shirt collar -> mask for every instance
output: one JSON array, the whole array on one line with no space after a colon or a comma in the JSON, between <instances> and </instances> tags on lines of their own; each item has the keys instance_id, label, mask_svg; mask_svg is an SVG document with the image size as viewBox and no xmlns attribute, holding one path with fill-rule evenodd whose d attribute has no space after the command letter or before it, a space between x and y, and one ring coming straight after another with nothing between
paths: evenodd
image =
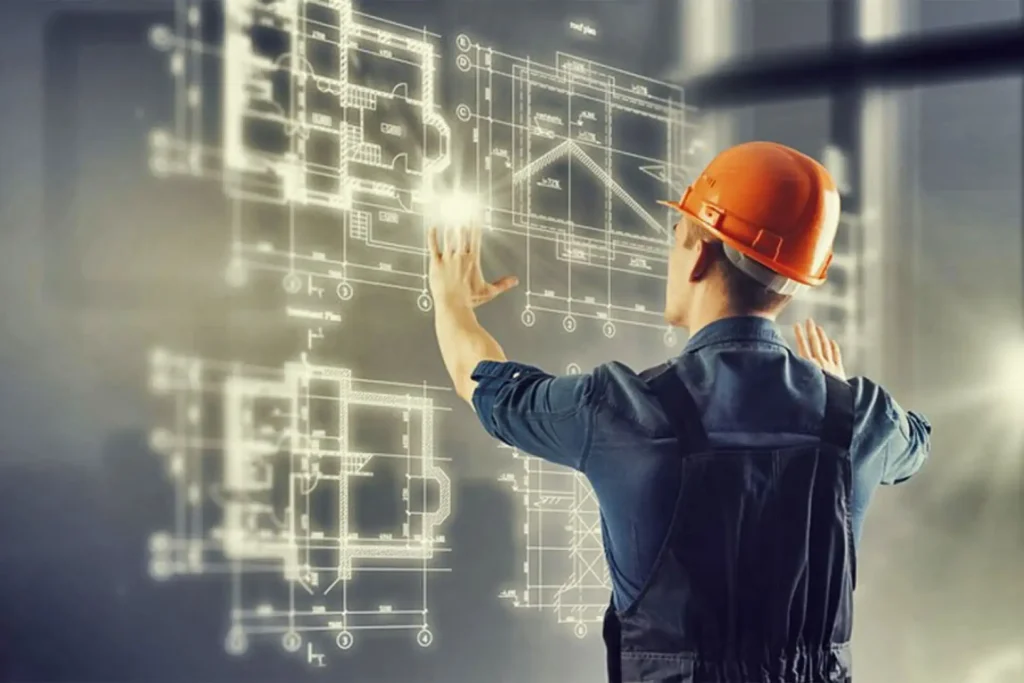
<instances>
[{"instance_id":1,"label":"shirt collar","mask_svg":"<svg viewBox=\"0 0 1024 683\"><path fill-rule=\"evenodd\" d=\"M690 353L710 345L740 341L763 341L788 346L776 323L763 317L757 316L739 316L719 319L698 330L687 342L682 353Z\"/></svg>"}]
</instances>

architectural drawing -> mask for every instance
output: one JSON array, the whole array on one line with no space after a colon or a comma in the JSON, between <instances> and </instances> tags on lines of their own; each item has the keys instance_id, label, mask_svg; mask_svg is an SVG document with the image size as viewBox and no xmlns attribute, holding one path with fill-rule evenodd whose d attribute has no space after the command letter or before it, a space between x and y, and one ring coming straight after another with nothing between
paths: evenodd
<instances>
[{"instance_id":1,"label":"architectural drawing","mask_svg":"<svg viewBox=\"0 0 1024 683\"><path fill-rule=\"evenodd\" d=\"M502 453L511 453L514 466L499 479L506 483L522 505L521 548L524 553L521 568L521 579L500 595L516 608L538 610L553 614L558 623L570 626L578 638L601 629L593 624L600 624L610 600L611 585L604 555L598 504L592 488L584 475L571 469L554 465L512 449L502 448Z\"/></svg>"},{"instance_id":2,"label":"architectural drawing","mask_svg":"<svg viewBox=\"0 0 1024 683\"><path fill-rule=\"evenodd\" d=\"M151 42L169 53L178 102L173 125L152 135L152 167L159 174L182 174L219 179L232 203L232 259L227 272L231 282L243 285L252 269L278 273L286 291L297 291L307 276L330 282L339 299L350 300L359 284L378 285L410 291L423 311L432 306L425 284L425 211L439 197L438 176L449 166L451 134L436 101L438 59L437 36L360 13L350 0L222 0L224 43L222 51L203 44L200 0L177 0L177 28L157 27ZM219 140L201 128L205 107L201 62L218 56L220 60L219 114L222 122Z\"/></svg>"},{"instance_id":3,"label":"architectural drawing","mask_svg":"<svg viewBox=\"0 0 1024 683\"><path fill-rule=\"evenodd\" d=\"M152 356L152 389L174 402L174 419L169 427L153 432L153 449L166 458L176 500L171 530L151 537L151 573L161 580L181 575L228 574L231 582L231 609L226 647L230 653L244 653L253 637L274 636L292 653L303 649L312 663L324 664L317 651L326 633L341 650L351 648L361 630L406 630L424 648L432 643L428 594L428 576L444 569L440 561L446 550L442 527L451 514L451 485L434 450L434 420L438 408L423 386L382 384L355 379L349 370L294 362L275 372L228 363L216 363L159 352Z\"/></svg>"},{"instance_id":4,"label":"architectural drawing","mask_svg":"<svg viewBox=\"0 0 1024 683\"><path fill-rule=\"evenodd\" d=\"M276 274L285 290L295 294L311 281L344 303L365 285L407 292L422 311L433 307L426 285L425 227L445 193L440 178L453 165L495 237L521 244L522 323L531 327L541 313L558 314L566 331L573 332L583 318L595 321L609 338L622 323L664 329L660 316L668 232L677 217L654 201L677 196L714 151L703 147L695 117L677 87L559 52L551 64L506 54L461 35L456 38L452 74L456 95L449 115L442 115L437 96L441 70L439 36L363 14L348 0L222 0L224 49L206 44L202 0L177 0L174 26L153 27L152 44L168 54L175 94L174 121L151 135L153 170L159 174L212 178L222 183L231 202L232 258L226 268L229 281L242 286L254 269ZM860 287L852 285L809 293L817 310L850 312L849 298L860 296ZM857 246L851 244L834 262L846 282L864 267ZM213 94L202 78L212 60L220 66L220 87ZM850 314L849 344L860 345L858 314ZM221 121L220 131L209 130L210 108ZM469 149L467 158L453 159L452 147ZM675 335L665 330L665 342L675 344ZM860 226L859 218L847 217L847 225Z\"/></svg>"},{"instance_id":5,"label":"architectural drawing","mask_svg":"<svg viewBox=\"0 0 1024 683\"><path fill-rule=\"evenodd\" d=\"M506 296L523 297L519 320L529 328L547 314L569 334L586 324L610 339L626 324L674 345L678 335L662 321L667 251L676 214L655 201L677 198L713 153L702 146L697 121L674 86L559 52L548 63L506 54L461 35L454 40L450 115L440 112L440 36L360 13L350 0L175 0L175 22L152 29L151 42L168 56L175 97L171 123L151 135L151 168L157 175L193 177L218 183L229 206L231 255L225 271L230 283L242 287L256 274L269 275L288 295L281 322L300 317L309 327L305 347L289 350L273 370L157 353L153 359L153 388L173 403L174 420L153 434L153 448L166 458L175 496L170 530L152 537L152 576L225 574L230 580L232 605L225 644L229 652L243 653L254 639L269 636L315 665L324 665L323 637L345 651L367 630L407 630L421 647L432 644L427 584L446 550L442 529L451 511L451 487L442 460L434 451L435 388L363 380L329 362L292 361L340 322L339 304L370 293L375 306L394 291L425 312L434 306L427 288L426 226L448 213L477 212L490 240L518 250L514 270L524 285ZM511 472L501 477L523 504L523 581L501 595L514 605L548 612L582 638L600 621L611 597L596 498L584 476L513 451ZM864 262L859 220L844 216L847 239L838 245L829 285L810 293L790 312L829 322L853 367L866 324L860 308ZM223 46L207 30L209 11L220 12ZM447 190L443 178L458 175L459 193Z\"/></svg>"},{"instance_id":6,"label":"architectural drawing","mask_svg":"<svg viewBox=\"0 0 1024 683\"><path fill-rule=\"evenodd\" d=\"M460 99L455 108L454 134L460 139L471 140L474 158L463 171L484 206L488 224L494 230L522 243L525 302L521 322L531 327L540 313L559 314L568 333L575 330L581 318L597 321L606 337L614 337L617 324L633 324L665 329L661 319L668 238L677 219L655 201L680 195L703 156L695 122L689 121L679 88L559 52L553 66L505 54L460 35L456 41Z\"/></svg>"}]
</instances>

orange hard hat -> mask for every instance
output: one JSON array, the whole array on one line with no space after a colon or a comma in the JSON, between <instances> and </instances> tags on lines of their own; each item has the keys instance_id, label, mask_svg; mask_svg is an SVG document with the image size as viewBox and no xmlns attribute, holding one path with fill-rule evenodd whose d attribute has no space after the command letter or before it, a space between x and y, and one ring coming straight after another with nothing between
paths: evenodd
<instances>
[{"instance_id":1,"label":"orange hard hat","mask_svg":"<svg viewBox=\"0 0 1024 683\"><path fill-rule=\"evenodd\" d=\"M840 217L840 199L835 183L826 169L817 161L784 145L768 142L749 142L727 149L714 158L677 202L661 202L696 220L724 243L726 254L736 266L771 289L787 294L825 282Z\"/></svg>"}]
</instances>

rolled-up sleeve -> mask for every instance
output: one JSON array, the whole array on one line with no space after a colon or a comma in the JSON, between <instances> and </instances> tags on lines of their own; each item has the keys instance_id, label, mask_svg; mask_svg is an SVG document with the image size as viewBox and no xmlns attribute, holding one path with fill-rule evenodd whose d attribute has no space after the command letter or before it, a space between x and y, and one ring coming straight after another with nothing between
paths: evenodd
<instances>
[{"instance_id":1,"label":"rolled-up sleeve","mask_svg":"<svg viewBox=\"0 0 1024 683\"><path fill-rule=\"evenodd\" d=\"M885 466L882 483L886 485L895 485L908 480L920 470L930 453L930 438L932 426L924 415L911 411L906 411L889 396L889 408L891 417L897 425L897 429L886 445Z\"/></svg>"},{"instance_id":2,"label":"rolled-up sleeve","mask_svg":"<svg viewBox=\"0 0 1024 683\"><path fill-rule=\"evenodd\" d=\"M922 414L906 410L898 404L888 391L870 380L862 377L855 377L849 381L856 391L858 422L854 438L853 457L864 478L863 485L859 487L863 492L877 484L894 485L906 481L918 472L927 460L930 452L931 425ZM866 498L863 503L866 508Z\"/></svg>"},{"instance_id":3,"label":"rolled-up sleeve","mask_svg":"<svg viewBox=\"0 0 1024 683\"><path fill-rule=\"evenodd\" d=\"M472 404L481 423L489 434L507 444L534 456L581 471L584 467L592 431L595 379L592 374L553 376L535 367L513 362L482 361L474 371L472 377L477 383L472 399Z\"/></svg>"}]
</instances>

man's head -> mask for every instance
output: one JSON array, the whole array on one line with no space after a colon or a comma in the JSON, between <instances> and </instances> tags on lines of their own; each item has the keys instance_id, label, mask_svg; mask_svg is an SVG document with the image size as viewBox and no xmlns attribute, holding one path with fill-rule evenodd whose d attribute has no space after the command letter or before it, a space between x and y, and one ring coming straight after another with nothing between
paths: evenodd
<instances>
[{"instance_id":1,"label":"man's head","mask_svg":"<svg viewBox=\"0 0 1024 683\"><path fill-rule=\"evenodd\" d=\"M737 268L727 256L723 242L694 219L684 215L674 228L674 240L668 260L665 318L672 326L690 327L693 321L689 312L697 306L720 313L722 317L729 315L762 315L774 318L793 297L775 292Z\"/></svg>"},{"instance_id":2,"label":"man's head","mask_svg":"<svg viewBox=\"0 0 1024 683\"><path fill-rule=\"evenodd\" d=\"M694 329L716 318L738 315L761 315L774 318L794 295L806 287L823 284L832 256L832 247L839 221L839 196L831 176L818 162L790 148L773 143L753 142L727 149L715 158L685 193L679 202L663 202L683 214L676 227L669 259L665 318L670 324Z\"/></svg>"}]
</instances>

